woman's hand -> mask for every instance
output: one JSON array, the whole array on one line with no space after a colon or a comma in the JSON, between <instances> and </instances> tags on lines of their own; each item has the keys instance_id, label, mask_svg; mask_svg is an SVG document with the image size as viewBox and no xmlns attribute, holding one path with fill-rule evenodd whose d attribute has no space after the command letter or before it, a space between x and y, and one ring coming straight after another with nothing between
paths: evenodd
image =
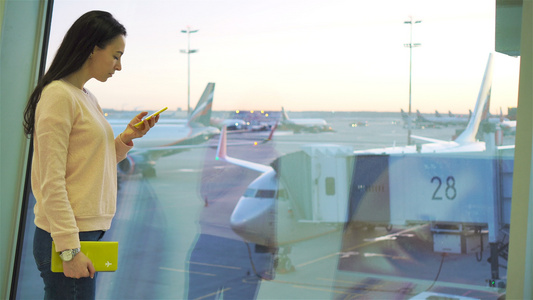
<instances>
[{"instance_id":1,"label":"woman's hand","mask_svg":"<svg viewBox=\"0 0 533 300\"><path fill-rule=\"evenodd\" d=\"M63 272L66 277L74 278L77 279L85 277L89 277L94 278L95 270L91 260L82 252L77 253L72 260L67 262L63 262Z\"/></svg>"},{"instance_id":2,"label":"woman's hand","mask_svg":"<svg viewBox=\"0 0 533 300\"><path fill-rule=\"evenodd\" d=\"M125 130L120 134L120 140L127 145L131 145L133 139L140 138L144 136L159 120L159 115L151 118L147 121L144 121L142 125L138 128L134 126L136 124L142 121L142 120L149 112L142 112L132 119Z\"/></svg>"}]
</instances>

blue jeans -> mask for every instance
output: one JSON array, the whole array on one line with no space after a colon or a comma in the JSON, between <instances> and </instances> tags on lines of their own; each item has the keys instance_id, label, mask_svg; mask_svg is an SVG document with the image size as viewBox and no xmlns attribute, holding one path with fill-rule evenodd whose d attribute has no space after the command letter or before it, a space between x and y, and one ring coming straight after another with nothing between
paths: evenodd
<instances>
[{"instance_id":1,"label":"blue jeans","mask_svg":"<svg viewBox=\"0 0 533 300\"><path fill-rule=\"evenodd\" d=\"M62 273L55 273L51 271L51 261L52 239L50 233L36 227L33 244L33 252L36 263L44 282L45 295L43 299L48 300L57 299L66 300L95 299L95 290L96 272L93 280L89 277L80 279L68 278ZM88 232L79 232L80 241L98 241L104 236L104 231L92 231Z\"/></svg>"}]
</instances>

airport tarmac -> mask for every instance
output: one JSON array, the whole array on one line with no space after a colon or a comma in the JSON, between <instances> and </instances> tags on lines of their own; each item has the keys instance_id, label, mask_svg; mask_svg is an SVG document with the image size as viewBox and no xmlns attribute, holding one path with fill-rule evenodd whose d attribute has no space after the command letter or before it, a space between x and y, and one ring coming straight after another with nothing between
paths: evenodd
<instances>
[{"instance_id":1,"label":"airport tarmac","mask_svg":"<svg viewBox=\"0 0 533 300\"><path fill-rule=\"evenodd\" d=\"M487 287L486 279L490 278L490 265L486 260L487 252L478 263L475 254L442 254L434 252L427 226L395 228L388 232L384 227L344 229L342 225L330 233L292 245L289 255L295 268L294 272L281 272L276 268L273 255L254 251L255 245L246 243L229 228L229 220L232 210L249 183L257 177L259 173L215 160L216 139L207 142L214 147L188 151L159 159L156 165L156 177L146 179L138 175L123 178L120 182L117 213L111 228L103 239L119 241L119 269L113 273L99 273L97 280L97 299L410 299L423 292L430 291L477 299L497 299L505 289ZM351 128L352 119L336 119L328 120L337 132L317 134L295 134L288 132L276 132L273 141L265 144L233 146L228 147L228 155L267 165L281 155L298 151L301 145L311 143L327 143L349 145L357 149L365 149L406 145L407 132L397 118L367 118L368 126ZM43 299L42 282L36 269L31 252L33 217L30 203L17 295L17 299ZM413 134L449 140L457 128L449 127L438 129L415 129ZM230 134L228 142L259 141L268 136L268 132ZM395 238L375 241L375 238L395 234ZM505 277L505 268L500 268L500 276ZM507 137L506 142L511 143L512 137Z\"/></svg>"}]
</instances>

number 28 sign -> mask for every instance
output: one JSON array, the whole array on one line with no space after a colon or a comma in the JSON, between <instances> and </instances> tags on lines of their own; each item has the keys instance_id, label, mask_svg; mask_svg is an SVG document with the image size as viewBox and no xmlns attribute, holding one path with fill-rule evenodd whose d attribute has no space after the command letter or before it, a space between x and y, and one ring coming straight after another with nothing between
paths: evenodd
<instances>
[{"instance_id":1,"label":"number 28 sign","mask_svg":"<svg viewBox=\"0 0 533 300\"><path fill-rule=\"evenodd\" d=\"M432 221L486 223L489 205L494 205L497 194L496 184L498 175L495 158L472 155L444 154L423 154L407 155L390 155L389 160L389 173L391 216L392 223L401 223L412 221Z\"/></svg>"}]
</instances>

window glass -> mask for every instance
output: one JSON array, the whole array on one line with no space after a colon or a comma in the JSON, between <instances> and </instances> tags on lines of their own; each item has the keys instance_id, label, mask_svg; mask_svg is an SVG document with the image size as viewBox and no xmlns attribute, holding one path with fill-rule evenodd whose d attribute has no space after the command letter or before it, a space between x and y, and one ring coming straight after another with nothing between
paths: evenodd
<instances>
[{"instance_id":1,"label":"window glass","mask_svg":"<svg viewBox=\"0 0 533 300\"><path fill-rule=\"evenodd\" d=\"M333 177L327 177L325 181L326 195L335 195L335 178Z\"/></svg>"},{"instance_id":2,"label":"window glass","mask_svg":"<svg viewBox=\"0 0 533 300\"><path fill-rule=\"evenodd\" d=\"M280 188L277 192L277 196L278 200L283 201L285 201L288 197L287 191L284 189Z\"/></svg>"},{"instance_id":3,"label":"window glass","mask_svg":"<svg viewBox=\"0 0 533 300\"><path fill-rule=\"evenodd\" d=\"M495 52L495 4L490 1L317 1L64 1L56 0L48 56L50 62L67 29L84 12L96 9L110 11L128 30L121 70L104 83L92 80L85 85L97 98L117 135L139 111L154 112L165 106L158 125L135 144L127 159L119 164L117 214L103 240L119 241L119 264L117 272L100 273L97 279L97 298L122 299L332 299L365 298L380 299L426 297L497 299L505 290L517 104L519 58ZM30 197L17 296L21 299L43 298L42 282L32 257L34 199ZM220 138L226 140L226 151L217 152ZM227 124L227 134L219 134Z\"/></svg>"},{"instance_id":4,"label":"window glass","mask_svg":"<svg viewBox=\"0 0 533 300\"><path fill-rule=\"evenodd\" d=\"M257 198L274 198L275 194L275 190L258 190L257 194L256 195Z\"/></svg>"},{"instance_id":5,"label":"window glass","mask_svg":"<svg viewBox=\"0 0 533 300\"><path fill-rule=\"evenodd\" d=\"M257 190L255 189L246 189L245 193L244 191L244 196L247 197L255 197Z\"/></svg>"}]
</instances>

